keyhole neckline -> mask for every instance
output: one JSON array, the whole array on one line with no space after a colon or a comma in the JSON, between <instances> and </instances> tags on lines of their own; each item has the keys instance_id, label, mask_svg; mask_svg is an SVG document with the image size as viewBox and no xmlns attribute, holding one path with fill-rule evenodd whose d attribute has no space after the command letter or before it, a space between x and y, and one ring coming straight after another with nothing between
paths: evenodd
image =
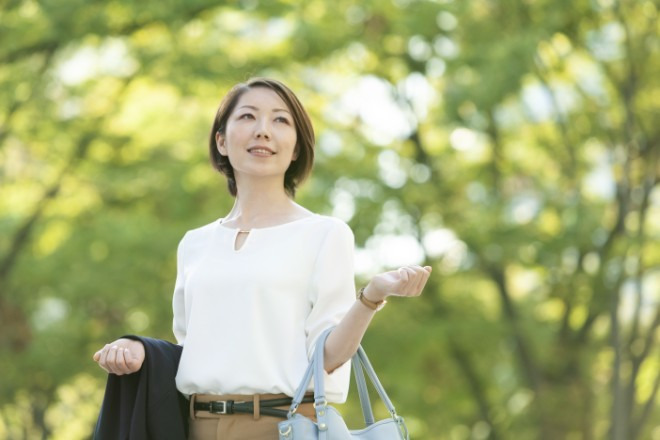
<instances>
[{"instance_id":1,"label":"keyhole neckline","mask_svg":"<svg viewBox=\"0 0 660 440\"><path fill-rule=\"evenodd\" d=\"M224 224L224 218L220 218L218 221L218 226L224 229L233 231L239 233L249 233L253 232L257 230L266 230L273 229L295 224L310 219L316 218L320 215L312 212L311 214L292 220L288 222L268 226L260 227L253 227L249 229L243 229L235 227L228 226Z\"/></svg>"}]
</instances>

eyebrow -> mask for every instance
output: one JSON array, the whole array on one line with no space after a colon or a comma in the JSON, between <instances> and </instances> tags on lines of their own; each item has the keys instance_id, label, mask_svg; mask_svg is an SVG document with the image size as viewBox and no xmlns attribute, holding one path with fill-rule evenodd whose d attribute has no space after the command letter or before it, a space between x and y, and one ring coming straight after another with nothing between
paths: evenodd
<instances>
[{"instance_id":1,"label":"eyebrow","mask_svg":"<svg viewBox=\"0 0 660 440\"><path fill-rule=\"evenodd\" d=\"M247 104L246 104L239 107L238 108L238 109L243 108L247 108L252 109L256 111L260 109L259 108L255 106ZM280 108L276 108L272 110L275 112L284 112L291 113L286 109Z\"/></svg>"}]
</instances>

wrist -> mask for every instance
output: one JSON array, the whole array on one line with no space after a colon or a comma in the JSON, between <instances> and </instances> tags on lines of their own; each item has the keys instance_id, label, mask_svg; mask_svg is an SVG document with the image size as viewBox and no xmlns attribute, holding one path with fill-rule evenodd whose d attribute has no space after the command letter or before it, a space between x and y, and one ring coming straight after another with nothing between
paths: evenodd
<instances>
[{"instance_id":1,"label":"wrist","mask_svg":"<svg viewBox=\"0 0 660 440\"><path fill-rule=\"evenodd\" d=\"M358 297L358 301L362 303L365 306L373 311L379 311L384 307L387 302L385 299L378 301L373 301L368 298L364 293L366 289L365 286L359 290Z\"/></svg>"},{"instance_id":2,"label":"wrist","mask_svg":"<svg viewBox=\"0 0 660 440\"><path fill-rule=\"evenodd\" d=\"M378 303L385 301L388 295L374 288L370 282L369 284L361 289L363 295L367 300L371 302Z\"/></svg>"}]
</instances>

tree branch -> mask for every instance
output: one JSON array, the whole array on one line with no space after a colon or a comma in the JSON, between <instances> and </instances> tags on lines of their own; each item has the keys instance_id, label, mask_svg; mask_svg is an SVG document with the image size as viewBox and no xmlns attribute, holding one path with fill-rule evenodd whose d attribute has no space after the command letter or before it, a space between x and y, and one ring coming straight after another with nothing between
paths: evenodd
<instances>
[{"instance_id":1,"label":"tree branch","mask_svg":"<svg viewBox=\"0 0 660 440\"><path fill-rule=\"evenodd\" d=\"M491 417L491 406L488 402L483 385L472 363L469 358L467 351L462 349L455 341L450 340L449 345L450 351L454 359L459 366L459 370L464 376L466 380L479 409L480 417L488 424L491 429L489 440L495 440L502 438L498 432L494 422Z\"/></svg>"},{"instance_id":2,"label":"tree branch","mask_svg":"<svg viewBox=\"0 0 660 440\"><path fill-rule=\"evenodd\" d=\"M19 59L39 53L46 52L55 52L62 45L62 41L52 38L42 40L11 50L0 56L0 63L5 64L9 64ZM110 36L125 36L152 24L162 22L162 17L156 16L140 19L118 28L112 29L85 29L83 35L73 35L65 42L67 43L86 36L90 34L95 34L101 37ZM190 8L182 10L178 18L178 22L189 20L204 12L219 7L216 3L210 2L206 5L190 6L183 2L182 5L186 5ZM67 28L67 23L61 23L63 28Z\"/></svg>"},{"instance_id":3,"label":"tree branch","mask_svg":"<svg viewBox=\"0 0 660 440\"><path fill-rule=\"evenodd\" d=\"M500 267L488 266L487 271L494 282L500 295L501 304L505 315L512 329L519 361L523 372L531 389L535 392L537 399L541 391L541 375L533 360L532 356L519 324L519 319L509 292L504 273Z\"/></svg>"},{"instance_id":4,"label":"tree branch","mask_svg":"<svg viewBox=\"0 0 660 440\"><path fill-rule=\"evenodd\" d=\"M648 355L651 349L656 329L660 324L660 306L656 311L656 315L654 320L647 332L643 347L640 353L636 356L630 349L639 337L641 322L641 315L643 303L642 280L644 273L644 268L643 253L646 235L645 232L645 222L649 204L651 190L653 189L653 177L649 174L643 185L643 194L639 210L639 225L636 240L639 250L639 254L637 258L637 270L635 276L635 308L629 337L626 345L629 349L629 355L631 359L631 372L626 392L626 404L632 410L635 404L635 397L637 388L636 384L638 375L642 364Z\"/></svg>"},{"instance_id":5,"label":"tree branch","mask_svg":"<svg viewBox=\"0 0 660 440\"><path fill-rule=\"evenodd\" d=\"M621 371L622 359L623 356L621 344L620 323L618 316L620 298L618 292L613 292L611 296L610 313L610 344L614 353L614 359L612 363L612 374L611 389L613 401L610 410L611 429L610 436L611 440L626 440L627 424L630 408L627 408L626 402L622 385Z\"/></svg>"},{"instance_id":6,"label":"tree branch","mask_svg":"<svg viewBox=\"0 0 660 440\"><path fill-rule=\"evenodd\" d=\"M28 97L22 101L16 99L12 102L10 104L6 114L4 124L0 128L0 150L2 147L5 139L10 132L6 127L10 127L14 116L24 103L30 101L30 97L34 94L34 91L38 89L37 85L44 80L45 76L44 74L50 65L55 51L51 50L46 52L41 66L36 73L29 89L30 91Z\"/></svg>"},{"instance_id":7,"label":"tree branch","mask_svg":"<svg viewBox=\"0 0 660 440\"><path fill-rule=\"evenodd\" d=\"M568 157L568 175L575 190L580 191L579 185L576 181L577 177L577 161L575 155L575 149L570 141L569 130L569 126L564 113L559 104L559 101L546 76L548 68L540 57L535 57L535 73L549 97L556 116L555 121L559 129L559 133L565 150Z\"/></svg>"},{"instance_id":8,"label":"tree branch","mask_svg":"<svg viewBox=\"0 0 660 440\"><path fill-rule=\"evenodd\" d=\"M26 219L13 236L8 252L0 261L0 287L6 284L10 272L17 260L18 256L27 243L31 233L38 220L41 218L45 209L50 202L55 199L61 188L62 180L76 165L85 155L89 145L94 138L94 134L88 133L81 137L74 151L71 155L67 163L60 172L55 182L48 187L34 209L31 215ZM0 289L0 294L5 290Z\"/></svg>"},{"instance_id":9,"label":"tree branch","mask_svg":"<svg viewBox=\"0 0 660 440\"><path fill-rule=\"evenodd\" d=\"M616 219L604 243L597 249L597 253L601 262L601 267L596 278L597 283L593 289L594 295L601 291L604 296L609 291L610 296L617 294L616 289L607 289L605 286L604 277L606 273L603 267L608 260L611 249L615 241L625 230L625 219L629 211L630 197L630 188L629 181L630 169L629 158L627 158L627 162L624 168L624 174L620 181L616 186L617 190L616 194L618 211ZM593 298L589 308L588 315L577 334L577 341L584 341L587 335L597 318L607 309L598 304ZM615 284L618 286L621 280Z\"/></svg>"},{"instance_id":10,"label":"tree branch","mask_svg":"<svg viewBox=\"0 0 660 440\"><path fill-rule=\"evenodd\" d=\"M647 422L652 412L655 407L655 402L658 392L660 388L660 372L658 372L656 376L651 394L648 399L646 403L644 404L642 413L635 423L631 423L631 440L634 440L638 438L642 432L642 429Z\"/></svg>"}]
</instances>

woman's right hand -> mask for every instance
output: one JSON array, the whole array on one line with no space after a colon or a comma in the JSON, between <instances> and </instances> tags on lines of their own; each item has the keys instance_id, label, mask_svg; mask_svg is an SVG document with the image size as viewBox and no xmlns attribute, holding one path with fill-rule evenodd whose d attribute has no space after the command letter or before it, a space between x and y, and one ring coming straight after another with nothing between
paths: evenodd
<instances>
[{"instance_id":1,"label":"woman's right hand","mask_svg":"<svg viewBox=\"0 0 660 440\"><path fill-rule=\"evenodd\" d=\"M142 342L130 339L122 338L104 346L101 350L97 351L92 357L106 372L118 375L130 374L139 371L144 361L145 355L145 351Z\"/></svg>"}]
</instances>

